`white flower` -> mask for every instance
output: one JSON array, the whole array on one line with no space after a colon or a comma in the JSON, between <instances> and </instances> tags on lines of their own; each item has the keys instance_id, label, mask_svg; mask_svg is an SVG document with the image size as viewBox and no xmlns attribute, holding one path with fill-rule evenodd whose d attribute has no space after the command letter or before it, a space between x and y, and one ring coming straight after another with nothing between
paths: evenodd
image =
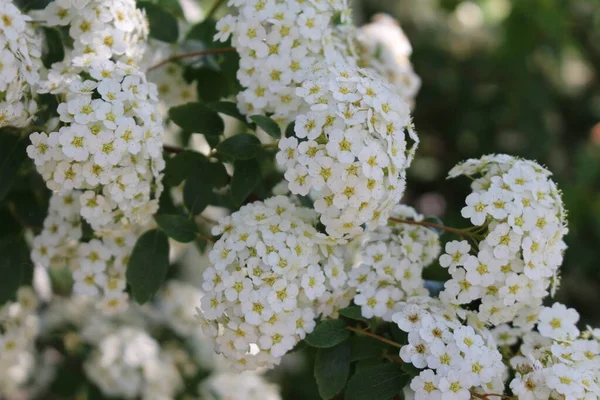
<instances>
[{"instance_id":1,"label":"white flower","mask_svg":"<svg viewBox=\"0 0 600 400\"><path fill-rule=\"evenodd\" d=\"M546 337L558 340L564 340L571 339L579 335L579 331L576 326L579 319L579 315L574 309L570 309L559 303L554 303L552 307L543 307L539 314L538 329L541 334Z\"/></svg>"}]
</instances>

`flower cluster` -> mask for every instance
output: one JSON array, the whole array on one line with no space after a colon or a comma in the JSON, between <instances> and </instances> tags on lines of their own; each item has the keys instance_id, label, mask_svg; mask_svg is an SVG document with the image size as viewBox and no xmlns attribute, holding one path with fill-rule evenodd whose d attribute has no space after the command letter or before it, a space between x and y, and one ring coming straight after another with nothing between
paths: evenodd
<instances>
[{"instance_id":1,"label":"flower cluster","mask_svg":"<svg viewBox=\"0 0 600 400\"><path fill-rule=\"evenodd\" d=\"M39 71L41 67L41 41L29 25L31 18L22 14L11 0L0 0L0 128L9 125L20 127L27 125L37 110L37 104L34 98L35 88L40 79Z\"/></svg>"},{"instance_id":2,"label":"flower cluster","mask_svg":"<svg viewBox=\"0 0 600 400\"><path fill-rule=\"evenodd\" d=\"M198 333L199 328L198 323L198 315L196 309L201 304L202 292L194 286L175 280L170 280L165 286L161 294L159 303L159 308L164 317L165 323L175 332L182 336L187 336Z\"/></svg>"},{"instance_id":3,"label":"flower cluster","mask_svg":"<svg viewBox=\"0 0 600 400\"><path fill-rule=\"evenodd\" d=\"M202 383L199 390L200 398L207 400L236 399L253 400L280 400L281 398L275 385L267 383L261 376L251 373L245 372L240 374L224 373L211 376L206 381Z\"/></svg>"},{"instance_id":4,"label":"flower cluster","mask_svg":"<svg viewBox=\"0 0 600 400\"><path fill-rule=\"evenodd\" d=\"M391 222L386 226L380 227L366 235L361 246L358 251L360 266L351 271L349 285L357 288L357 294L354 299L354 303L361 306L362 316L366 318L379 317L386 321L391 321L392 315L396 313L398 305L409 297L429 295L422 278L422 270L438 257L440 250L439 235L426 227ZM391 217L421 221L424 217L416 212L413 208L402 205L397 205L392 212Z\"/></svg>"},{"instance_id":5,"label":"flower cluster","mask_svg":"<svg viewBox=\"0 0 600 400\"><path fill-rule=\"evenodd\" d=\"M85 78L79 77L69 83L65 99L57 108L62 126L51 134L33 132L30 137L32 143L26 150L51 190L64 191L75 189L85 190L80 197L81 214L95 230L104 229L119 229L121 224L136 223L145 223L157 209L159 196L162 190L161 171L164 167L162 155L162 120L156 107L157 97L155 85L146 81L145 76L135 69L119 62L94 60Z\"/></svg>"},{"instance_id":6,"label":"flower cluster","mask_svg":"<svg viewBox=\"0 0 600 400\"><path fill-rule=\"evenodd\" d=\"M504 388L503 376L505 369L501 355L498 351L489 331L480 331L464 324L456 313L437 300L426 297L412 297L407 303L403 303L401 310L392 317L401 330L408 333L408 344L401 348L400 353L402 360L424 370L410 382L410 387L415 393L415 400L451 399L456 400L467 400L471 398L471 391L502 393Z\"/></svg>"},{"instance_id":7,"label":"flower cluster","mask_svg":"<svg viewBox=\"0 0 600 400\"><path fill-rule=\"evenodd\" d=\"M175 63L169 63L169 64L157 70L149 71L147 75L149 81L153 83L157 86L158 96L160 103L159 110L163 116L167 116L169 108L191 102L197 101L197 92L193 84L188 83L183 76L184 72L183 67Z\"/></svg>"},{"instance_id":8,"label":"flower cluster","mask_svg":"<svg viewBox=\"0 0 600 400\"><path fill-rule=\"evenodd\" d=\"M303 101L295 94L295 87L302 83L308 71L316 64L323 66L342 61L354 63L352 45L349 33L353 28L350 23L350 11L346 0L323 1L311 0L307 2L296 0L291 1L231 0L228 5L238 8L238 15L227 15L217 23L218 32L214 40L226 41L231 35L233 45L240 55L240 67L237 74L238 80L246 89L238 94L238 106L243 114L248 115L272 113L275 120L285 123L292 121Z\"/></svg>"},{"instance_id":9,"label":"flower cluster","mask_svg":"<svg viewBox=\"0 0 600 400\"><path fill-rule=\"evenodd\" d=\"M72 60L72 64L77 67L88 67L94 60L118 60L128 63L135 63L140 60L143 55L149 30L148 23L143 13L137 8L134 0L57 0L49 3L45 9L35 13L36 18L48 26L68 26L68 32L73 41L73 51L69 56Z\"/></svg>"},{"instance_id":10,"label":"flower cluster","mask_svg":"<svg viewBox=\"0 0 600 400\"><path fill-rule=\"evenodd\" d=\"M75 294L96 297L102 294L102 300L96 306L108 315L124 310L127 306L128 297L125 292L126 282L125 274L128 258L135 243L137 236L131 228L124 228L119 231L107 231L88 241L83 241L80 212L83 206L77 201L82 192L72 191L70 192L56 193L51 197L48 215L45 220L43 230L34 238L31 255L33 261L37 264L47 268L58 267L67 267L71 269L74 283L73 290Z\"/></svg>"},{"instance_id":11,"label":"flower cluster","mask_svg":"<svg viewBox=\"0 0 600 400\"><path fill-rule=\"evenodd\" d=\"M38 301L37 297L30 287L21 287L17 293L17 298L15 302L9 302L0 307L0 396L6 396L10 398L13 393L30 378L35 366L35 359L33 354L35 338L38 332L38 318L36 314Z\"/></svg>"},{"instance_id":12,"label":"flower cluster","mask_svg":"<svg viewBox=\"0 0 600 400\"><path fill-rule=\"evenodd\" d=\"M262 202L257 202L243 206L213 229L213 234L222 236L215 244L209 255L212 266L205 270L203 289L206 294L202 297L203 331L215 341L215 349L231 361L235 368L249 370L259 367L276 365L284 354L289 351L315 327L315 318L336 316L337 310L349 305L354 291L346 289L347 274L344 259L313 226L316 217L312 211L295 206L286 197L274 197Z\"/></svg>"},{"instance_id":13,"label":"flower cluster","mask_svg":"<svg viewBox=\"0 0 600 400\"><path fill-rule=\"evenodd\" d=\"M295 136L280 140L277 158L278 163L287 167L285 178L289 183L289 190L294 194L305 196L309 194L315 199L314 206L329 235L335 238L352 237L386 224L389 214L402 197L405 187L405 171L410 165L419 140L413 130L408 106L394 91L392 87L366 70L345 66L336 66L317 71L311 78L304 81L296 92L312 107L308 113L298 115L295 124ZM407 136L414 141L413 147L409 145Z\"/></svg>"},{"instance_id":14,"label":"flower cluster","mask_svg":"<svg viewBox=\"0 0 600 400\"><path fill-rule=\"evenodd\" d=\"M559 399L597 399L600 395L600 335L589 332L580 333L576 326L579 316L575 310L569 309L560 303L556 303L551 307L543 307L537 321L537 331L528 332L523 336L519 354L510 360L511 366L515 369L516 375L510 384L510 388L519 399L526 400Z\"/></svg>"},{"instance_id":15,"label":"flower cluster","mask_svg":"<svg viewBox=\"0 0 600 400\"><path fill-rule=\"evenodd\" d=\"M440 257L440 264L448 269L453 278L445 283L445 290L441 295L446 302L453 304L467 304L479 300L478 316L482 321L497 324L514 320L517 325L524 327L531 324L529 316L536 313L556 276L563 259L562 254L566 246L562 239L566 232L566 218L560 194L553 181L549 177L551 173L534 162L503 155L494 155L469 160L453 168L450 172L450 178L462 175L472 177L472 193L466 197L466 205L460 213L475 226L466 233L475 241L472 247L466 240L447 242L445 254Z\"/></svg>"},{"instance_id":16,"label":"flower cluster","mask_svg":"<svg viewBox=\"0 0 600 400\"><path fill-rule=\"evenodd\" d=\"M360 55L359 66L366 68L371 68L387 79L388 82L394 86L398 95L410 104L414 104L414 99L421 84L421 80L415 73L409 59L413 48L396 20L387 14L376 14L371 23L361 26L357 33L357 47Z\"/></svg>"}]
</instances>

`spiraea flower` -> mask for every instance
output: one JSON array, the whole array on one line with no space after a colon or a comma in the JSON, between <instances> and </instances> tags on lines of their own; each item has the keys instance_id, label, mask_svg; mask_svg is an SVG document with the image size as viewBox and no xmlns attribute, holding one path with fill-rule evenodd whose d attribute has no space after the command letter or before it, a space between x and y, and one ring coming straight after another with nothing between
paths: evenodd
<instances>
[{"instance_id":1,"label":"spiraea flower","mask_svg":"<svg viewBox=\"0 0 600 400\"><path fill-rule=\"evenodd\" d=\"M408 298L416 296L424 296L428 294L422 275L422 270L436 259L440 251L439 237L437 233L425 227L390 222L387 226L379 227L366 235L358 251L359 267L351 271L349 285L357 288L357 294L354 299L354 303L361 306L362 315L366 318L379 317L386 321L391 321L392 315L396 313L398 305ZM393 217L419 221L425 218L412 208L404 205L397 205L391 215Z\"/></svg>"},{"instance_id":2,"label":"spiraea flower","mask_svg":"<svg viewBox=\"0 0 600 400\"><path fill-rule=\"evenodd\" d=\"M31 18L21 13L11 0L0 0L0 127L9 126L21 127L27 125L37 110L37 105L34 94L40 79L39 71L41 67L41 41L30 25Z\"/></svg>"},{"instance_id":3,"label":"spiraea flower","mask_svg":"<svg viewBox=\"0 0 600 400\"><path fill-rule=\"evenodd\" d=\"M399 354L403 361L412 364L423 371L410 382L410 389L414 392L415 400L450 399L467 400L471 398L470 391L500 394L504 391L503 377L505 370L501 355L489 331L475 328L465 323L455 312L436 299L425 297L414 297L401 304L399 310L392 318L401 330L408 333L408 344L402 347Z\"/></svg>"},{"instance_id":4,"label":"spiraea flower","mask_svg":"<svg viewBox=\"0 0 600 400\"><path fill-rule=\"evenodd\" d=\"M566 233L566 215L559 191L550 177L550 172L534 162L505 155L493 155L467 161L451 169L449 177L464 175L472 178L472 193L467 196L466 205L461 212L463 217L469 219L474 226L469 235L473 240L454 241L446 244L446 253L440 257L440 265L448 267L452 277L445 285L445 290L441 295L448 303L458 305L479 301L477 316L482 321L496 325L514 320L517 326L526 327L531 325L527 317L540 307L552 284L556 282L556 277L563 258L562 254L566 247L563 238Z\"/></svg>"},{"instance_id":5,"label":"spiraea flower","mask_svg":"<svg viewBox=\"0 0 600 400\"><path fill-rule=\"evenodd\" d=\"M334 238L355 237L364 232L386 224L389 214L402 197L405 187L405 171L410 165L419 140L413 129L408 106L394 91L391 86L367 70L344 66L336 66L317 71L297 89L297 93L312 108L308 113L298 115L295 122L295 136L280 140L277 161L288 168L284 177L289 183L289 190L294 194L305 196L310 194L315 201L314 206L329 235Z\"/></svg>"},{"instance_id":6,"label":"spiraea flower","mask_svg":"<svg viewBox=\"0 0 600 400\"><path fill-rule=\"evenodd\" d=\"M180 281L173 280L168 281L161 293L158 305L164 317L165 322L170 326L173 331L183 336L187 336L198 333L200 329L197 322L197 308L201 305L202 292L197 288L189 284Z\"/></svg>"},{"instance_id":7,"label":"spiraea flower","mask_svg":"<svg viewBox=\"0 0 600 400\"><path fill-rule=\"evenodd\" d=\"M509 362L515 371L515 377L510 384L510 388L519 399L532 400L557 398L570 399L594 399L600 397L600 340L590 332L581 333L576 326L580 315L573 309L569 309L560 303L556 303L551 307L542 307L537 323L537 331L529 331L523 335L519 355L514 356Z\"/></svg>"},{"instance_id":8,"label":"spiraea flower","mask_svg":"<svg viewBox=\"0 0 600 400\"><path fill-rule=\"evenodd\" d=\"M30 136L32 143L27 149L28 154L34 161L40 174L44 177L49 189L56 191L84 190L79 198L81 214L95 230L120 229L121 224L146 223L157 209L159 196L162 190L162 170L164 166L162 155L162 119L157 109L156 85L146 81L144 74L126 64L95 60L85 75L70 82L62 103L57 106L61 124L57 130L49 134L36 132Z\"/></svg>"},{"instance_id":9,"label":"spiraea flower","mask_svg":"<svg viewBox=\"0 0 600 400\"><path fill-rule=\"evenodd\" d=\"M228 3L237 10L237 14L224 16L217 24L218 32L214 40L225 41L229 38L240 55L240 66L237 75L239 81L246 89L239 93L237 97L239 110L246 115L273 113L273 118L279 122L286 123L294 119L302 102L295 92L295 87L302 83L308 71L315 65L332 65L339 61L353 62L353 50L350 32L354 29L350 23L350 11L346 0L304 2L299 0L283 2L258 0L233 0Z\"/></svg>"},{"instance_id":10,"label":"spiraea flower","mask_svg":"<svg viewBox=\"0 0 600 400\"><path fill-rule=\"evenodd\" d=\"M410 59L413 48L396 20L387 14L378 14L373 17L372 22L359 28L357 34L357 46L359 54L359 63L361 67L373 69L395 87L397 94L410 104L414 105L414 99L421 85L421 81L414 71Z\"/></svg>"},{"instance_id":11,"label":"spiraea flower","mask_svg":"<svg viewBox=\"0 0 600 400\"><path fill-rule=\"evenodd\" d=\"M281 400L277 386L266 381L261 376L247 372L239 374L227 373L216 373L200 384L199 393L202 399L210 400L231 399L260 400Z\"/></svg>"},{"instance_id":12,"label":"spiraea flower","mask_svg":"<svg viewBox=\"0 0 600 400\"><path fill-rule=\"evenodd\" d=\"M70 55L71 61L75 67L87 67L94 60L100 59L135 63L141 59L144 53L149 29L147 20L143 12L136 8L135 0L58 0L50 3L45 9L34 14L37 20L41 20L46 26L68 27L68 33L73 42L73 49Z\"/></svg>"},{"instance_id":13,"label":"spiraea flower","mask_svg":"<svg viewBox=\"0 0 600 400\"><path fill-rule=\"evenodd\" d=\"M222 235L210 252L209 258L212 265L204 273L202 306L203 332L214 340L216 350L230 360L236 369L247 370L276 365L284 354L289 351L314 328L316 317L324 318L337 316L337 310L350 304L354 291L345 285L347 278L347 269L344 257L314 226L316 217L311 211L294 206L286 197L274 197L262 202L257 202L243 206L213 229L213 235Z\"/></svg>"}]
</instances>

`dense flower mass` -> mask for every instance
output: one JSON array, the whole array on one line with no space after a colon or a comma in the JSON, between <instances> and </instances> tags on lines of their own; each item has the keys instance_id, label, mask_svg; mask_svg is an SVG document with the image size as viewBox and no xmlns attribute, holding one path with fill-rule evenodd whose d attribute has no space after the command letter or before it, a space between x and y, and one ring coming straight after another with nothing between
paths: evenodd
<instances>
[{"instance_id":1,"label":"dense flower mass","mask_svg":"<svg viewBox=\"0 0 600 400\"><path fill-rule=\"evenodd\" d=\"M336 317L338 309L348 306L354 293L346 288L347 270L344 258L334 247L328 246L329 241L313 227L316 217L312 211L293 205L286 197L274 197L262 202L257 202L243 206L213 229L213 234L222 236L215 244L209 255L212 266L205 271L203 288L206 293L202 300L205 335L214 338L216 350L233 362L235 368L244 370L276 365L284 354L289 351L314 328L316 317Z\"/></svg>"},{"instance_id":2,"label":"dense flower mass","mask_svg":"<svg viewBox=\"0 0 600 400\"><path fill-rule=\"evenodd\" d=\"M425 227L390 222L387 226L379 227L366 235L358 252L360 266L351 271L349 285L357 288L357 294L354 299L354 303L361 306L362 315L366 318L379 317L386 321L390 321L401 302L411 297L428 295L422 276L423 269L436 259L440 250L439 237L437 233ZM421 221L424 217L408 206L398 205L393 210L391 217Z\"/></svg>"},{"instance_id":3,"label":"dense flower mass","mask_svg":"<svg viewBox=\"0 0 600 400\"><path fill-rule=\"evenodd\" d=\"M313 65L332 65L337 62L347 62L354 63L352 42L349 33L354 29L350 23L350 11L346 0L320 1L295 1L231 0L227 3L237 9L237 15L227 15L216 24L219 31L214 40L226 41L231 35L233 45L240 55L240 68L237 74L238 80L246 89L238 94L238 106L243 114L250 115L272 113L275 120L286 123L294 119L302 102L295 92L295 87L302 83Z\"/></svg>"},{"instance_id":4,"label":"dense flower mass","mask_svg":"<svg viewBox=\"0 0 600 400\"><path fill-rule=\"evenodd\" d=\"M576 326L580 315L574 310L556 302L552 307L543 307L537 321L537 331L526 332L522 339L522 343L520 347L520 354L511 359L510 363L516 372L515 378L511 381L510 386L514 394L521 400L564 399L596 399L600 397L600 335L594 331L587 331L581 334Z\"/></svg>"},{"instance_id":5,"label":"dense flower mass","mask_svg":"<svg viewBox=\"0 0 600 400\"><path fill-rule=\"evenodd\" d=\"M157 98L155 85L146 81L145 75L134 68L118 62L95 60L85 77L78 75L70 82L63 101L58 107L61 124L59 129L49 134L35 132L30 137L32 144L26 149L51 190L64 191L79 189L84 191L79 198L81 214L95 230L104 229L119 229L122 224L147 222L158 207L158 198L162 190L161 172L165 165L162 156L162 120L156 106Z\"/></svg>"},{"instance_id":6,"label":"dense flower mass","mask_svg":"<svg viewBox=\"0 0 600 400\"><path fill-rule=\"evenodd\" d=\"M414 391L416 400L450 399L455 400L468 400L472 397L470 391L480 391L486 393L503 393L504 384L503 377L505 370L502 358L489 331L475 329L469 325L465 325L454 311L446 307L438 300L426 297L414 297L401 305L400 311L392 316L393 320L401 330L408 333L408 344L401 348L400 356L404 362L410 363L423 371L411 381L410 388Z\"/></svg>"},{"instance_id":7,"label":"dense flower mass","mask_svg":"<svg viewBox=\"0 0 600 400\"><path fill-rule=\"evenodd\" d=\"M412 105L415 97L421 85L421 81L414 71L409 58L412 52L412 47L396 20L387 14L376 14L372 22L359 28L357 34L357 46L359 54L359 66L366 68L372 68L394 86L399 96Z\"/></svg>"},{"instance_id":8,"label":"dense flower mass","mask_svg":"<svg viewBox=\"0 0 600 400\"><path fill-rule=\"evenodd\" d=\"M121 61L128 63L135 63L141 59L144 53L149 29L145 15L137 8L134 0L57 0L49 3L45 9L34 14L40 20L47 26L68 26L68 33L73 41L72 62L75 67L88 67L94 59Z\"/></svg>"},{"instance_id":9,"label":"dense flower mass","mask_svg":"<svg viewBox=\"0 0 600 400\"><path fill-rule=\"evenodd\" d=\"M450 178L462 175L472 177L472 193L467 196L466 205L460 213L480 230L470 230L469 236L475 241L472 245L465 240L446 243L446 253L440 257L440 264L448 269L453 278L445 283L445 290L441 295L444 300L452 304L467 304L479 300L478 316L482 321L497 324L514 320L517 326L526 327L532 324L531 316L536 314L552 283L556 281L556 277L563 258L562 254L566 246L562 239L566 232L566 215L558 189L550 177L550 172L534 162L503 155L494 155L469 160L453 168L450 172Z\"/></svg>"},{"instance_id":10,"label":"dense flower mass","mask_svg":"<svg viewBox=\"0 0 600 400\"><path fill-rule=\"evenodd\" d=\"M137 231L132 227L124 227L118 231L97 232L93 238L82 239L81 211L83 207L78 200L82 192L72 191L71 192L55 193L50 200L49 212L44 222L43 230L34 238L31 257L35 263L47 268L55 268L67 267L71 270L74 283L73 290L74 294L103 298L96 306L106 314L117 313L127 308L128 297L125 292L126 284L125 273L128 259L137 238Z\"/></svg>"},{"instance_id":11,"label":"dense flower mass","mask_svg":"<svg viewBox=\"0 0 600 400\"><path fill-rule=\"evenodd\" d=\"M31 376L35 367L34 341L38 332L39 319L36 313L38 298L30 287L21 287L18 291L16 301L7 303L0 307L0 396L6 396L11 397L21 385L25 384Z\"/></svg>"},{"instance_id":12,"label":"dense flower mass","mask_svg":"<svg viewBox=\"0 0 600 400\"><path fill-rule=\"evenodd\" d=\"M258 375L246 372L241 374L225 373L214 375L201 384L200 391L200 398L207 400L236 399L253 400L280 400L281 398L275 385L268 383Z\"/></svg>"},{"instance_id":13,"label":"dense flower mass","mask_svg":"<svg viewBox=\"0 0 600 400\"><path fill-rule=\"evenodd\" d=\"M28 124L37 110L37 104L34 98L35 88L40 79L39 71L42 65L40 60L41 52L41 41L30 25L31 18L22 14L18 8L9 0L0 0L0 7L0 128L9 125L20 127Z\"/></svg>"},{"instance_id":14,"label":"dense flower mass","mask_svg":"<svg viewBox=\"0 0 600 400\"><path fill-rule=\"evenodd\" d=\"M394 91L391 86L366 70L345 66L337 66L318 71L297 89L298 95L311 106L311 111L298 116L295 122L295 136L280 140L277 158L278 163L287 167L285 177L293 194L304 196L310 194L315 201L314 206L329 235L335 238L359 236L364 230L371 230L386 224L389 214L402 197L405 187L405 171L410 165L419 140L413 130L408 106ZM415 143L411 146L408 142L409 137Z\"/></svg>"}]
</instances>

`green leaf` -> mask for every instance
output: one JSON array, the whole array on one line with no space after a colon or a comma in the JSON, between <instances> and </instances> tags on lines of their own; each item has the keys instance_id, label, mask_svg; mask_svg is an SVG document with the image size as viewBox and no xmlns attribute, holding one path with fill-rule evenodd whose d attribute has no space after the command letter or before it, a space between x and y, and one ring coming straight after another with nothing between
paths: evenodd
<instances>
[{"instance_id":1,"label":"green leaf","mask_svg":"<svg viewBox=\"0 0 600 400\"><path fill-rule=\"evenodd\" d=\"M237 119L249 126L250 125L246 119L245 116L240 113L235 103L226 101L218 101L220 102L215 102L207 104L207 107L215 111L229 116Z\"/></svg>"},{"instance_id":2,"label":"green leaf","mask_svg":"<svg viewBox=\"0 0 600 400\"><path fill-rule=\"evenodd\" d=\"M278 139L281 137L281 129L277 123L269 117L261 115L254 115L249 118L253 121L263 130L272 137Z\"/></svg>"},{"instance_id":3,"label":"green leaf","mask_svg":"<svg viewBox=\"0 0 600 400\"><path fill-rule=\"evenodd\" d=\"M332 347L346 340L350 337L350 332L347 328L346 323L342 320L339 319L335 320L326 320L317 325L313 332L307 336L305 340L310 346L320 348L327 348Z\"/></svg>"},{"instance_id":4,"label":"green leaf","mask_svg":"<svg viewBox=\"0 0 600 400\"><path fill-rule=\"evenodd\" d=\"M192 102L180 106L172 107L169 111L169 116L173 121L176 124L186 131L208 135L221 135L224 131L224 123L221 117L214 111L199 102Z\"/></svg>"},{"instance_id":5,"label":"green leaf","mask_svg":"<svg viewBox=\"0 0 600 400\"><path fill-rule=\"evenodd\" d=\"M147 231L139 237L134 247L129 260L126 273L127 281L131 289L133 298L140 304L144 304L154 296L160 288L167 273L169 265L169 244L167 235L163 231L156 229Z\"/></svg>"},{"instance_id":6,"label":"green leaf","mask_svg":"<svg viewBox=\"0 0 600 400\"><path fill-rule=\"evenodd\" d=\"M14 299L17 291L21 284L27 283L33 267L29 257L29 250L23 238L11 236L0 239L0 272L0 307L8 301Z\"/></svg>"},{"instance_id":7,"label":"green leaf","mask_svg":"<svg viewBox=\"0 0 600 400\"><path fill-rule=\"evenodd\" d=\"M233 202L237 205L241 205L261 181L261 174L259 162L255 159L249 160L236 160L234 164L234 171L231 182L231 191Z\"/></svg>"},{"instance_id":8,"label":"green leaf","mask_svg":"<svg viewBox=\"0 0 600 400\"><path fill-rule=\"evenodd\" d=\"M188 32L186 36L186 40L197 40L201 42L207 46L214 46L216 45L213 39L214 35L217 33L216 26L216 21L213 19L208 19L197 24L192 27Z\"/></svg>"},{"instance_id":9,"label":"green leaf","mask_svg":"<svg viewBox=\"0 0 600 400\"><path fill-rule=\"evenodd\" d=\"M286 128L285 133L285 137L293 137L295 134L295 121L291 121Z\"/></svg>"},{"instance_id":10,"label":"green leaf","mask_svg":"<svg viewBox=\"0 0 600 400\"><path fill-rule=\"evenodd\" d=\"M402 369L400 365L391 363L387 363L367 368L357 372L349 381L345 392L345 400L370 400L374 399L381 400L385 400L393 398L396 394L400 393L404 387L408 384L410 378Z\"/></svg>"},{"instance_id":11,"label":"green leaf","mask_svg":"<svg viewBox=\"0 0 600 400\"><path fill-rule=\"evenodd\" d=\"M200 213L209 205L217 201L217 196L212 189L215 187L221 187L227 184L229 177L222 163L209 163L200 163L194 166L184 185L183 194L184 205L192 215L196 215Z\"/></svg>"},{"instance_id":12,"label":"green leaf","mask_svg":"<svg viewBox=\"0 0 600 400\"><path fill-rule=\"evenodd\" d=\"M261 151L261 142L257 137L251 134L241 133L226 139L220 143L216 148L219 154L238 160L247 160L255 157Z\"/></svg>"},{"instance_id":13,"label":"green leaf","mask_svg":"<svg viewBox=\"0 0 600 400\"><path fill-rule=\"evenodd\" d=\"M329 348L322 348L318 350L315 363L314 373L320 394L323 399L327 400L332 398L340 392L345 386L350 370L350 346L347 340L333 347Z\"/></svg>"},{"instance_id":14,"label":"green leaf","mask_svg":"<svg viewBox=\"0 0 600 400\"><path fill-rule=\"evenodd\" d=\"M368 336L353 336L350 338L351 354L351 361L356 361L374 357L379 357L382 355L386 345L379 341L375 339Z\"/></svg>"},{"instance_id":15,"label":"green leaf","mask_svg":"<svg viewBox=\"0 0 600 400\"><path fill-rule=\"evenodd\" d=\"M170 237L179 242L186 243L193 241L197 237L198 231L197 224L192 220L181 215L171 214L166 214L162 215L157 215L155 219L160 228Z\"/></svg>"},{"instance_id":16,"label":"green leaf","mask_svg":"<svg viewBox=\"0 0 600 400\"><path fill-rule=\"evenodd\" d=\"M46 68L50 68L53 63L59 62L63 60L65 55L65 52L60 31L54 28L43 27L42 29L44 33L45 39L45 45L43 50L42 59L43 63Z\"/></svg>"},{"instance_id":17,"label":"green leaf","mask_svg":"<svg viewBox=\"0 0 600 400\"><path fill-rule=\"evenodd\" d=\"M150 34L149 36L158 40L170 43L173 43L177 42L179 35L178 23L176 17L164 8L149 1L141 1L137 3L138 7L144 9L149 22L150 30Z\"/></svg>"},{"instance_id":18,"label":"green leaf","mask_svg":"<svg viewBox=\"0 0 600 400\"><path fill-rule=\"evenodd\" d=\"M28 144L28 139L22 138L16 135L8 133L13 129L6 128L0 130L0 202L2 201L9 191L17 178L19 169L26 157L26 148Z\"/></svg>"},{"instance_id":19,"label":"green leaf","mask_svg":"<svg viewBox=\"0 0 600 400\"><path fill-rule=\"evenodd\" d=\"M370 320L362 316L361 310L361 306L350 306L343 309L339 310L339 314L349 319L363 322L367 324L367 327L370 326Z\"/></svg>"},{"instance_id":20,"label":"green leaf","mask_svg":"<svg viewBox=\"0 0 600 400\"><path fill-rule=\"evenodd\" d=\"M198 163L209 161L203 154L190 150L186 150L166 160L166 166L164 171L165 177L165 182L168 186L175 187L182 183L187 177L194 166Z\"/></svg>"},{"instance_id":21,"label":"green leaf","mask_svg":"<svg viewBox=\"0 0 600 400\"><path fill-rule=\"evenodd\" d=\"M194 69L193 78L196 82L198 98L206 103L217 101L234 93L234 89L226 77L222 72L207 68Z\"/></svg>"}]
</instances>

